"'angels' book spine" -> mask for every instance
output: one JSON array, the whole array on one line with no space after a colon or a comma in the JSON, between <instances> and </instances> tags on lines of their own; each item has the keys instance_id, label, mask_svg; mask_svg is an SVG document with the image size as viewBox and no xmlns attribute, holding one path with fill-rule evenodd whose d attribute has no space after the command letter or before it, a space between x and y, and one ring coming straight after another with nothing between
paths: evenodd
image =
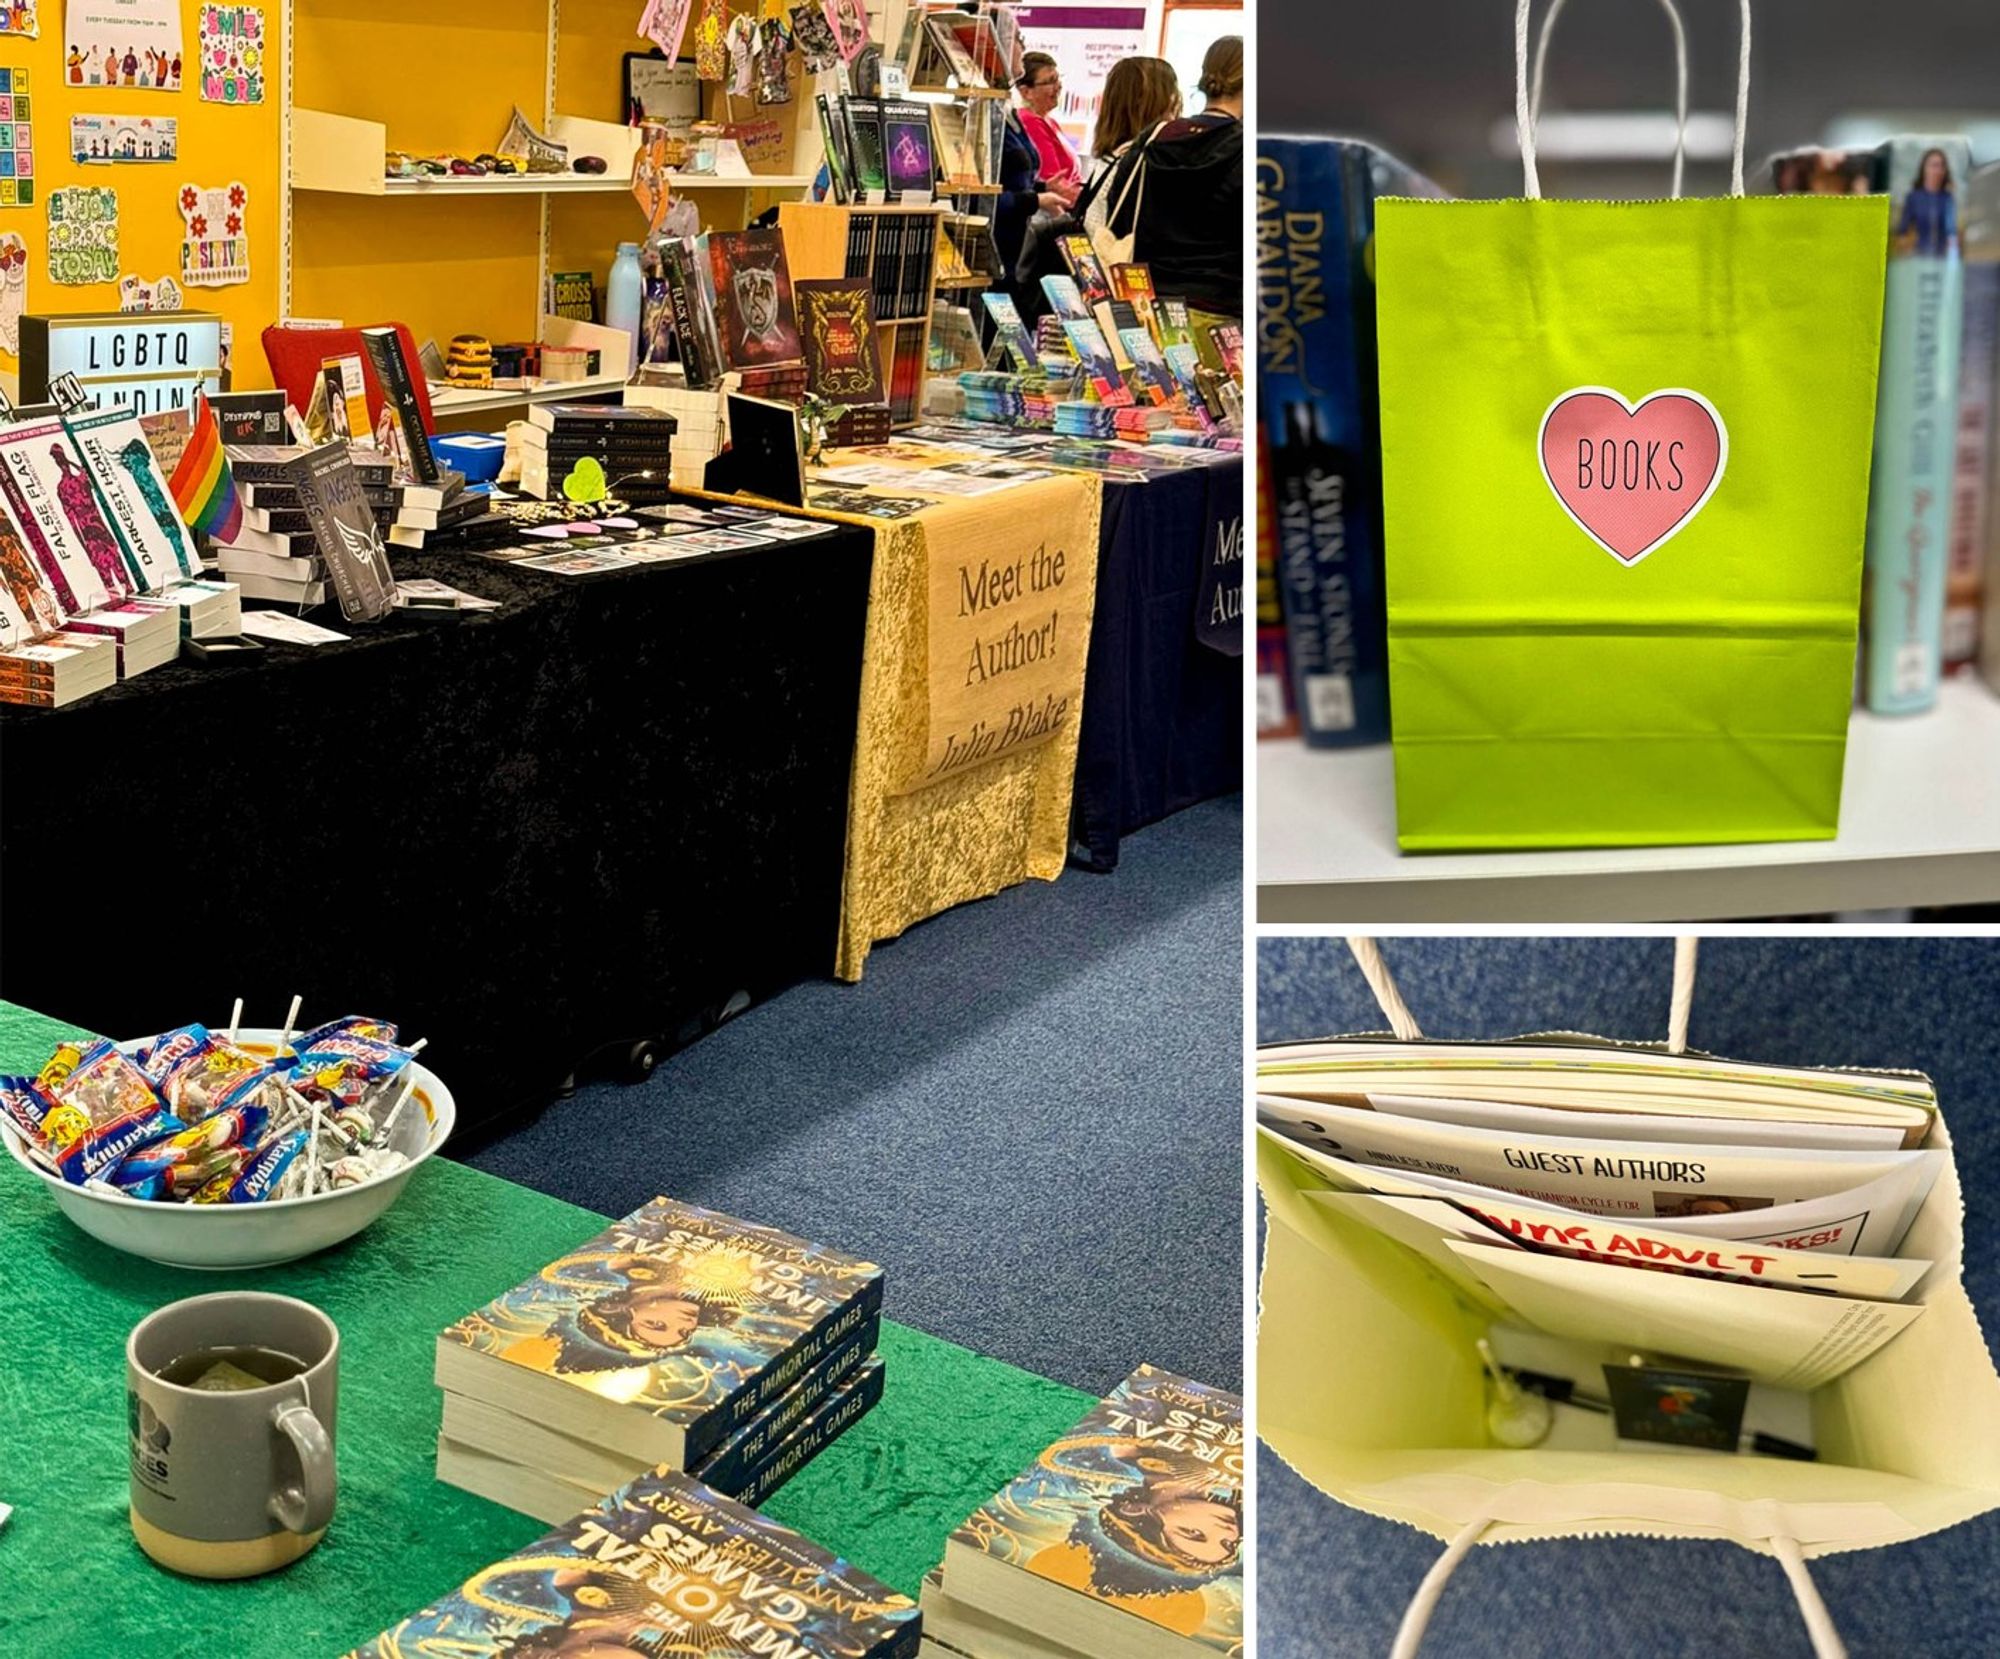
<instances>
[{"instance_id":1,"label":"'angels' book spine","mask_svg":"<svg viewBox=\"0 0 2000 1659\"><path fill-rule=\"evenodd\" d=\"M336 442L305 454L292 463L289 474L308 518L344 617L351 621L376 620L388 614L394 603L394 587L379 529L343 444Z\"/></svg>"}]
</instances>

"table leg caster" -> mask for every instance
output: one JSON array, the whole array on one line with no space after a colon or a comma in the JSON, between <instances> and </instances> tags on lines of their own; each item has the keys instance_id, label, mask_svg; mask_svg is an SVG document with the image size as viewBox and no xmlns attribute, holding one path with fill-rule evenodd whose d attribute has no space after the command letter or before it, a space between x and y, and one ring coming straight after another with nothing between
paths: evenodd
<instances>
[{"instance_id":1,"label":"table leg caster","mask_svg":"<svg viewBox=\"0 0 2000 1659\"><path fill-rule=\"evenodd\" d=\"M664 1047L658 1040L649 1038L633 1043L625 1059L623 1070L623 1080L629 1083L640 1083L649 1079L664 1056Z\"/></svg>"}]
</instances>

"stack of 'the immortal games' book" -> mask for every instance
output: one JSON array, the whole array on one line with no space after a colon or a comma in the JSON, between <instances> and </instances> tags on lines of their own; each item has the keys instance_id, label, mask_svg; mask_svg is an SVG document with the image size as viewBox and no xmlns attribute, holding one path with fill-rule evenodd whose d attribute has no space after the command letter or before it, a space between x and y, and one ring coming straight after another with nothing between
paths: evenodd
<instances>
[{"instance_id":1,"label":"stack of 'the immortal games' book","mask_svg":"<svg viewBox=\"0 0 2000 1659\"><path fill-rule=\"evenodd\" d=\"M942 1567L925 1578L921 1594L924 1659L1238 1659L1245 1652L1241 1516L1245 1454L1241 1398L1143 1364L950 1537Z\"/></svg>"},{"instance_id":2,"label":"stack of 'the immortal games' book","mask_svg":"<svg viewBox=\"0 0 2000 1659\"><path fill-rule=\"evenodd\" d=\"M440 1334L435 1376L444 1393L438 1478L547 1521L560 1521L652 1469L687 1471L712 1490L754 1508L881 1399L884 1371L875 1354L884 1276L876 1265L778 1231L659 1197Z\"/></svg>"}]
</instances>

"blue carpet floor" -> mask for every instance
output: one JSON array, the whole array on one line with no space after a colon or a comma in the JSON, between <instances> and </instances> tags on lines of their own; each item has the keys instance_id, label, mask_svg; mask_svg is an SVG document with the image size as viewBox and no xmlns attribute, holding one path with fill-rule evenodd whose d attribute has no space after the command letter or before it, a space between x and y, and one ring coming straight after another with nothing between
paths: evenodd
<instances>
[{"instance_id":1,"label":"blue carpet floor","mask_svg":"<svg viewBox=\"0 0 2000 1659\"><path fill-rule=\"evenodd\" d=\"M1115 874L1066 873L936 917L872 953L862 984L807 983L760 1005L669 1061L645 1085L587 1084L531 1124L471 1156L478 1168L614 1215L660 1192L840 1246L884 1264L889 1317L1084 1390L1103 1392L1142 1360L1231 1389L1241 1388L1241 800L1234 798L1187 810L1125 841Z\"/></svg>"},{"instance_id":2,"label":"blue carpet floor","mask_svg":"<svg viewBox=\"0 0 2000 1659\"><path fill-rule=\"evenodd\" d=\"M1774 1062L1920 1068L1933 1078L1950 1124L1966 1201L1964 1279L1991 1346L2000 1329L2000 940L1821 939L1705 941L1689 1040L1715 1053ZM1431 1623L1423 1659L1507 1654L1542 1659L1805 1659L1811 1650L1777 1563L1726 1544L1607 1539L1476 1550L1458 1569ZM1672 947L1664 940L1396 939L1383 947L1409 1006L1428 1036L1498 1036L1561 1027L1638 1040L1665 1035ZM1388 1651L1403 1608L1442 1546L1411 1529L1348 1510L1313 1489L1266 1448L1259 1448L1259 1659L1378 1659ZM2000 1652L2000 1515L1990 1515L1919 1542L1816 1561L1813 1574L1854 1659L1986 1659ZM1262 1042L1381 1028L1385 1025L1344 947L1332 940L1263 940L1258 951L1258 1029Z\"/></svg>"}]
</instances>

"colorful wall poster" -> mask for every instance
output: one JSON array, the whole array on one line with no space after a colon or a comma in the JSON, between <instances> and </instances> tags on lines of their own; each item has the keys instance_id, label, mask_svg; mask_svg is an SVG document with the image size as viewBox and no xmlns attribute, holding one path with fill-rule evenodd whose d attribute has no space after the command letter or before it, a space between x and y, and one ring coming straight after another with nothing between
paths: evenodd
<instances>
[{"instance_id":1,"label":"colorful wall poster","mask_svg":"<svg viewBox=\"0 0 2000 1659\"><path fill-rule=\"evenodd\" d=\"M25 308L27 249L24 239L15 232L0 233L0 347L15 355L19 353L19 323Z\"/></svg>"},{"instance_id":2,"label":"colorful wall poster","mask_svg":"<svg viewBox=\"0 0 2000 1659\"><path fill-rule=\"evenodd\" d=\"M178 159L178 125L176 117L144 117L129 115L72 115L70 123L71 159L79 164L142 163L169 162Z\"/></svg>"},{"instance_id":3,"label":"colorful wall poster","mask_svg":"<svg viewBox=\"0 0 2000 1659\"><path fill-rule=\"evenodd\" d=\"M178 203L185 224L180 280L183 286L212 287L244 283L250 281L250 242L246 231L247 189L240 180L221 187L199 187L188 183L181 188Z\"/></svg>"},{"instance_id":4,"label":"colorful wall poster","mask_svg":"<svg viewBox=\"0 0 2000 1659\"><path fill-rule=\"evenodd\" d=\"M31 107L29 70L18 68L0 68L0 207L32 205L35 201L34 172L34 153L30 123Z\"/></svg>"},{"instance_id":5,"label":"colorful wall poster","mask_svg":"<svg viewBox=\"0 0 2000 1659\"><path fill-rule=\"evenodd\" d=\"M73 186L54 189L49 194L49 277L58 284L76 285L117 281L119 273L119 205L115 190L97 186Z\"/></svg>"},{"instance_id":6,"label":"colorful wall poster","mask_svg":"<svg viewBox=\"0 0 2000 1659\"><path fill-rule=\"evenodd\" d=\"M69 0L66 9L66 80L73 86L108 86L178 92L182 79L184 45L179 0Z\"/></svg>"},{"instance_id":7,"label":"colorful wall poster","mask_svg":"<svg viewBox=\"0 0 2000 1659\"><path fill-rule=\"evenodd\" d=\"M0 34L21 36L33 38L39 36L38 0L6 0L0 6Z\"/></svg>"},{"instance_id":8,"label":"colorful wall poster","mask_svg":"<svg viewBox=\"0 0 2000 1659\"><path fill-rule=\"evenodd\" d=\"M263 9L253 5L203 5L199 15L200 97L205 101L234 105L260 104L264 97L267 34Z\"/></svg>"}]
</instances>

